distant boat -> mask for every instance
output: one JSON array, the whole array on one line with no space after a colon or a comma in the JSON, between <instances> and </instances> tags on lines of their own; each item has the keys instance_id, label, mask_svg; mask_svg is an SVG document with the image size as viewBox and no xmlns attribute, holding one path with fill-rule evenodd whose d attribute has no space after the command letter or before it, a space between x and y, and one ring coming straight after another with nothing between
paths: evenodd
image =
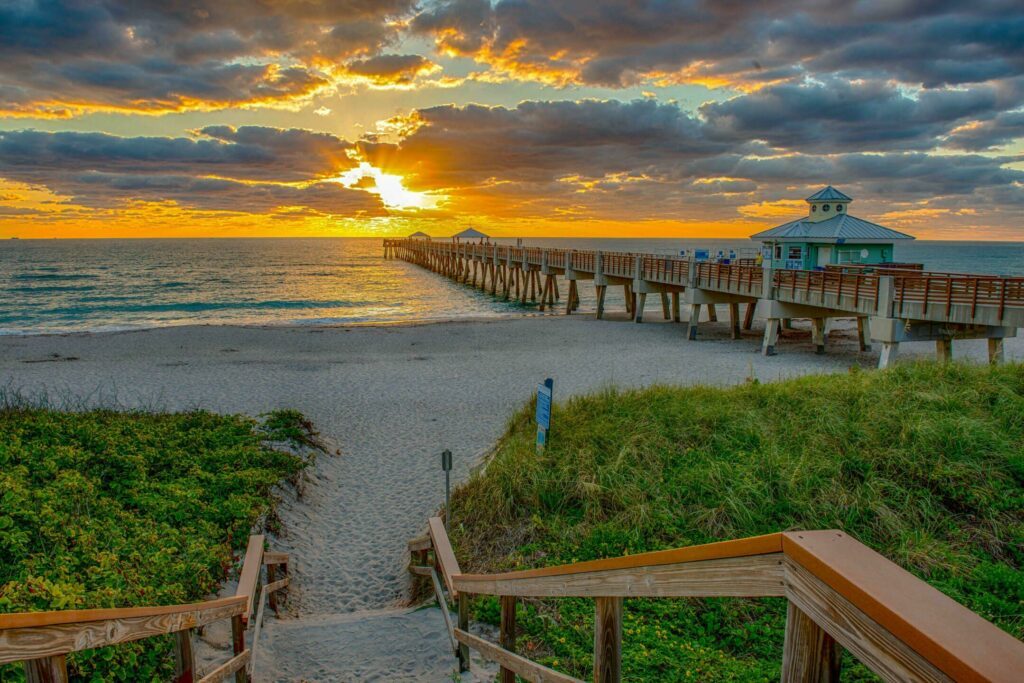
<instances>
[{"instance_id":1,"label":"distant boat","mask_svg":"<svg viewBox=\"0 0 1024 683\"><path fill-rule=\"evenodd\" d=\"M11 240L17 240L21 238L14 236L16 237L10 237Z\"/></svg>"}]
</instances>

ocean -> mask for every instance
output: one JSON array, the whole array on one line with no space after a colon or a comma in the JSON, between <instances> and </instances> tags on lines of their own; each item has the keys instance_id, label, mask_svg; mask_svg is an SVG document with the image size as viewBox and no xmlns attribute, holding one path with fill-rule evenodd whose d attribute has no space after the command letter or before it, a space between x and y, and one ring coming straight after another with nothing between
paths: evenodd
<instances>
[{"instance_id":1,"label":"ocean","mask_svg":"<svg viewBox=\"0 0 1024 683\"><path fill-rule=\"evenodd\" d=\"M0 335L136 329L187 324L246 324L250 325L395 323L521 315L532 309L500 301L399 260L384 261L379 238L311 238L295 239L3 240L0 244ZM922 262L931 270L1024 276L1024 243L916 241L896 248L896 260ZM526 245L678 254L680 250L693 248L745 252L754 246L749 240L643 239L564 239L524 239ZM592 303L591 288L581 287L583 310Z\"/></svg>"}]
</instances>

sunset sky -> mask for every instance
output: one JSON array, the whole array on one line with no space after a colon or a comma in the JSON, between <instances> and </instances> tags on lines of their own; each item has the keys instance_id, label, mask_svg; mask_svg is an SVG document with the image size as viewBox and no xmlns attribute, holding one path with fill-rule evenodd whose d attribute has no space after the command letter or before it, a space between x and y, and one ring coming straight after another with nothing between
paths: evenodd
<instances>
[{"instance_id":1,"label":"sunset sky","mask_svg":"<svg viewBox=\"0 0 1024 683\"><path fill-rule=\"evenodd\" d=\"M855 197L850 212L927 239L1024 239L1024 4L1017 0L742 1L464 0L445 2L398 0L0 0L0 237L253 236L450 234L468 225L504 236L673 236L740 237L805 214L804 197L828 183Z\"/></svg>"}]
</instances>

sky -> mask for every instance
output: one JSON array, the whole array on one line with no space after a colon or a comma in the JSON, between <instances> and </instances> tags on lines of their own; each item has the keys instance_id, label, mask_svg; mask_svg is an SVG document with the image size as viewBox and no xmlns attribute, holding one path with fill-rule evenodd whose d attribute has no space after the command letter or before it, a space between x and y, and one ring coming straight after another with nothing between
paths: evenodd
<instances>
[{"instance_id":1,"label":"sky","mask_svg":"<svg viewBox=\"0 0 1024 683\"><path fill-rule=\"evenodd\" d=\"M803 198L830 183L854 198L851 214L928 239L1024 240L1024 4L1017 0L758 0L496 0L0 0L0 237L396 236L420 230L442 237L470 225L497 236L742 237L807 214Z\"/></svg>"}]
</instances>

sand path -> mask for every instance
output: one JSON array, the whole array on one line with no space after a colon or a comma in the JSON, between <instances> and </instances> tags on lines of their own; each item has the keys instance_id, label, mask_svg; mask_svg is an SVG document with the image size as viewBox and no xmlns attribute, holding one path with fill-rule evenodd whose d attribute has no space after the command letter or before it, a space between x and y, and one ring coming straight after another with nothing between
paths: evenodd
<instances>
[{"instance_id":1,"label":"sand path","mask_svg":"<svg viewBox=\"0 0 1024 683\"><path fill-rule=\"evenodd\" d=\"M253 414L284 407L300 409L343 450L340 457L322 458L302 501L286 503L281 513L288 531L274 545L293 554L295 585L291 599L296 618L268 620L258 662L261 680L386 681L449 681L454 667L438 610L398 610L407 593L405 541L423 530L426 519L444 499L438 453L448 447L455 453L455 480L463 480L476 458L498 438L511 411L528 399L540 379L555 378L556 399L608 385L635 386L656 383L736 383L752 375L764 381L807 372L841 371L855 364L874 366L876 355L857 353L851 333L840 333L825 356L813 355L806 332L782 341L776 358L760 357L758 328L740 341L727 340L726 324L708 325L700 342L687 343L681 325L600 321L574 316L394 327L336 328L184 327L125 333L0 338L0 382L29 394L47 393L54 401L85 397L95 403L175 409L196 407ZM980 358L984 342L966 342L956 350ZM1024 357L1024 344L1010 339L1006 349L1010 358ZM930 345L904 345L905 356L931 352Z\"/></svg>"}]
</instances>

